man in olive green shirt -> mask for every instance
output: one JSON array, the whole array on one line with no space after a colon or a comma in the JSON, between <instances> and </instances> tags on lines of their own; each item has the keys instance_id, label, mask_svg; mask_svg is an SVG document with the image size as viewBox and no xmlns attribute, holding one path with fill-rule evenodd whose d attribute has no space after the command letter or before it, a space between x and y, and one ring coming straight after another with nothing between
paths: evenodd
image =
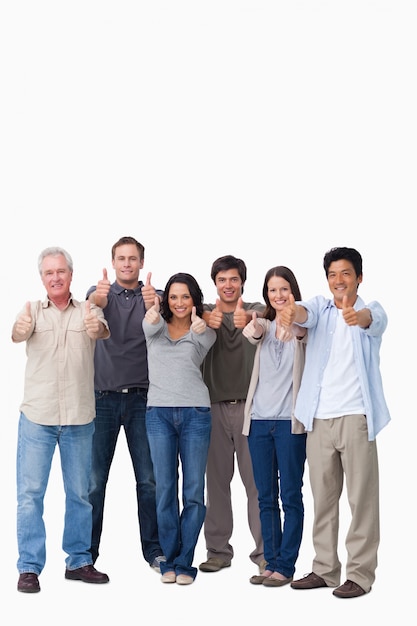
<instances>
[{"instance_id":1,"label":"man in olive green shirt","mask_svg":"<svg viewBox=\"0 0 417 626\"><path fill-rule=\"evenodd\" d=\"M254 310L262 312L265 306L259 302L253 303L244 303L242 297L246 275L246 265L241 259L229 255L218 258L212 265L211 277L217 289L218 298L215 304L206 304L204 318L208 325L216 330L217 339L207 355L203 364L203 376L210 393L212 417L212 428L206 473L207 495L207 508L204 529L208 560L200 564L199 569L204 572L215 572L230 566L234 553L230 540L233 530L233 517L230 485L234 475L235 457L237 461L239 473L246 491L248 503L248 524L256 546L248 557L258 565L261 574L265 566L258 500L258 493L255 485L247 439L242 433L245 401L252 371L255 348L242 336L242 330L250 320Z\"/></svg>"}]
</instances>

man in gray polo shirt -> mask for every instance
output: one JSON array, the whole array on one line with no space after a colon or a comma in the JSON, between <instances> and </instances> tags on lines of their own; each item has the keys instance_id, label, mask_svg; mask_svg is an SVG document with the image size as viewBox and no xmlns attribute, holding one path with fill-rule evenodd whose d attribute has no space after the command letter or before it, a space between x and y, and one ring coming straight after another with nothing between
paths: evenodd
<instances>
[{"instance_id":1,"label":"man in gray polo shirt","mask_svg":"<svg viewBox=\"0 0 417 626\"><path fill-rule=\"evenodd\" d=\"M160 561L164 559L158 538L155 497L155 482L146 431L145 419L148 385L148 370L146 344L142 326L142 321L147 309L154 305L155 294L162 295L149 283L152 275L148 274L146 284L139 280L139 273L144 264L144 246L132 237L123 237L112 246L112 264L117 280L111 284L107 276L107 271L103 269L103 278L88 290L87 296L90 301L101 307L111 330L111 339L97 342L95 353L95 384L96 412L92 467L89 496L93 509L93 524L91 548L94 563L98 557L103 525L103 518L106 487L120 429L123 425L136 479L137 505L142 552L146 561L158 572Z\"/></svg>"}]
</instances>

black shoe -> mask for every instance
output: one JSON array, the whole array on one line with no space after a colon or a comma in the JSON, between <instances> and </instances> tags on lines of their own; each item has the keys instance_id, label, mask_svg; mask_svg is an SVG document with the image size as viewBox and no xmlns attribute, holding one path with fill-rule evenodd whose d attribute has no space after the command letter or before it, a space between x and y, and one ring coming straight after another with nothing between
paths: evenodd
<instances>
[{"instance_id":1,"label":"black shoe","mask_svg":"<svg viewBox=\"0 0 417 626\"><path fill-rule=\"evenodd\" d=\"M21 592L30 593L35 593L40 591L40 586L37 574L28 572L30 573L24 573L20 574L17 586L17 590Z\"/></svg>"},{"instance_id":2,"label":"black shoe","mask_svg":"<svg viewBox=\"0 0 417 626\"><path fill-rule=\"evenodd\" d=\"M65 574L65 579L76 580L80 580L87 583L91 583L100 584L109 582L109 578L107 574L97 571L93 565L88 565L72 570L66 569Z\"/></svg>"}]
</instances>

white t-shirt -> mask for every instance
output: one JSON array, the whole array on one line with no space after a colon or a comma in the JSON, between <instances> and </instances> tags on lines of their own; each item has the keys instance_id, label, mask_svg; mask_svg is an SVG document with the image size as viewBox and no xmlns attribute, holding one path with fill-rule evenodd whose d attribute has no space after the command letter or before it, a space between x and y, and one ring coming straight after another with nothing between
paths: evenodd
<instances>
[{"instance_id":1,"label":"white t-shirt","mask_svg":"<svg viewBox=\"0 0 417 626\"><path fill-rule=\"evenodd\" d=\"M341 309L338 309L338 317L329 357L323 377L318 406L315 418L320 419L325 419L355 414L365 414L365 409L359 380L354 359L353 346L350 327L344 321Z\"/></svg>"}]
</instances>

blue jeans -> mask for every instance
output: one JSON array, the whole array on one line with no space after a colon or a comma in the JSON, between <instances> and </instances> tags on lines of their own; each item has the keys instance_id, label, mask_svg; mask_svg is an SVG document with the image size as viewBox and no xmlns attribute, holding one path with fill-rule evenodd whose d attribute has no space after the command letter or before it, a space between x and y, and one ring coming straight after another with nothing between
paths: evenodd
<instances>
[{"instance_id":1,"label":"blue jeans","mask_svg":"<svg viewBox=\"0 0 417 626\"><path fill-rule=\"evenodd\" d=\"M161 572L175 571L177 575L185 574L196 578L197 568L192 566L196 544L204 521L206 509L204 501L205 474L211 430L211 410L207 407L148 407L146 414L146 424L156 480L156 494L159 537L167 561L161 564ZM182 477L182 509L180 514L179 493L179 460L181 461Z\"/></svg>"},{"instance_id":2,"label":"blue jeans","mask_svg":"<svg viewBox=\"0 0 417 626\"><path fill-rule=\"evenodd\" d=\"M163 555L158 538L155 496L155 481L146 430L145 416L146 412L147 389L140 389L132 393L125 393L109 391L95 391L96 407L95 430L93 441L92 469L90 483L89 498L93 508L93 525L91 541L91 552L94 564L98 557L100 540L102 532L106 487L120 429L123 425L135 476L137 507L142 552L146 561L151 564L156 556Z\"/></svg>"},{"instance_id":3,"label":"blue jeans","mask_svg":"<svg viewBox=\"0 0 417 626\"><path fill-rule=\"evenodd\" d=\"M17 461L17 536L19 556L17 566L19 573L32 572L38 575L42 572L46 559L46 532L43 517L45 495L55 448L59 447L63 481L65 492L65 514L62 547L68 556L65 561L68 569L76 569L92 563L90 548L92 521L92 508L88 498L88 487L91 464L91 451L94 422L85 425L73 426L46 426L33 423L21 413L18 428Z\"/></svg>"},{"instance_id":4,"label":"blue jeans","mask_svg":"<svg viewBox=\"0 0 417 626\"><path fill-rule=\"evenodd\" d=\"M268 570L278 572L287 577L293 576L302 538L304 517L304 510L302 492L304 467L306 456L306 434L291 434L291 420L252 420L248 440L252 461L255 482L258 490L261 524L264 543L264 554ZM282 521L279 500L281 500L283 513Z\"/></svg>"}]
</instances>

